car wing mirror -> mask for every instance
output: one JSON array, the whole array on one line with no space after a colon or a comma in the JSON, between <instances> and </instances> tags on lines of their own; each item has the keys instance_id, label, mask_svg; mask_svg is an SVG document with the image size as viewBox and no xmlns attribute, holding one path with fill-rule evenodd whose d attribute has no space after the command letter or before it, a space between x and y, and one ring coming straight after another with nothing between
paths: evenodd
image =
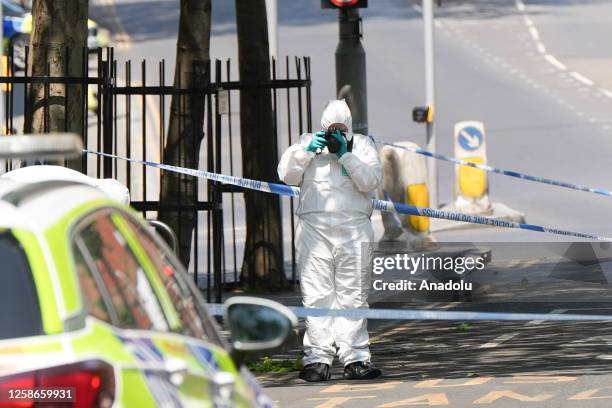
<instances>
[{"instance_id":1,"label":"car wing mirror","mask_svg":"<svg viewBox=\"0 0 612 408\"><path fill-rule=\"evenodd\" d=\"M242 296L237 296L229 299L224 303L225 316L229 326L232 338L232 343L234 350L243 352L258 351L273 349L282 345L298 322L296 315L289 309L281 304L267 299Z\"/></svg>"}]
</instances>

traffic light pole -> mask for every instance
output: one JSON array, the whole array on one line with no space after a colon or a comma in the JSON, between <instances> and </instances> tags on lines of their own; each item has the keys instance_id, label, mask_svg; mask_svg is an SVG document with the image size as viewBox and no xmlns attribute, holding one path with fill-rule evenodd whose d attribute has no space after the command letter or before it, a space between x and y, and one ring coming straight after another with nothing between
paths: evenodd
<instances>
[{"instance_id":1,"label":"traffic light pole","mask_svg":"<svg viewBox=\"0 0 612 408\"><path fill-rule=\"evenodd\" d=\"M339 42L335 52L336 72L336 85L338 98L345 98L351 110L354 132L366 135L368 134L367 103L366 78L366 54L361 42L361 21L358 8L341 9L339 11Z\"/></svg>"},{"instance_id":2,"label":"traffic light pole","mask_svg":"<svg viewBox=\"0 0 612 408\"><path fill-rule=\"evenodd\" d=\"M277 0L266 0L267 21L268 25L269 51L270 57L277 59L278 47L278 31Z\"/></svg>"},{"instance_id":3,"label":"traffic light pole","mask_svg":"<svg viewBox=\"0 0 612 408\"><path fill-rule=\"evenodd\" d=\"M0 87L0 129L3 129L0 135L9 135L9 130L7 125L5 129L5 122L9 122L4 120L4 99L2 91L2 87ZM0 49L0 67L5 67L4 60L4 48L3 45ZM3 7L0 3L0 20L2 23L4 22L3 17L3 11L2 9ZM0 30L0 44L3 44L4 41L3 36L3 30ZM7 69L6 72L3 72L0 74L8 76L8 59L6 65ZM9 84L5 84L7 91L9 86L13 86Z\"/></svg>"},{"instance_id":4,"label":"traffic light pole","mask_svg":"<svg viewBox=\"0 0 612 408\"><path fill-rule=\"evenodd\" d=\"M424 49L425 69L426 103L429 109L433 109L432 121L427 121L426 128L426 142L427 150L434 153L436 152L436 119L437 111L435 103L435 73L434 50L434 29L433 0L422 0L422 10L424 26ZM428 169L429 205L432 208L438 208L438 186L437 165L436 160L432 158L428 158L427 165Z\"/></svg>"}]
</instances>

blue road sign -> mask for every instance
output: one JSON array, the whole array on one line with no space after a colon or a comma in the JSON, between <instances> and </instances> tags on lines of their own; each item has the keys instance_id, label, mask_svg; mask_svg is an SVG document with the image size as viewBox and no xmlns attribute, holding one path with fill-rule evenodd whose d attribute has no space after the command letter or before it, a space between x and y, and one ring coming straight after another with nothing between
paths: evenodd
<instances>
[{"instance_id":1,"label":"blue road sign","mask_svg":"<svg viewBox=\"0 0 612 408\"><path fill-rule=\"evenodd\" d=\"M483 135L481 131L475 127L469 126L460 130L458 137L459 143L462 148L469 151L477 150L482 145L483 141Z\"/></svg>"}]
</instances>

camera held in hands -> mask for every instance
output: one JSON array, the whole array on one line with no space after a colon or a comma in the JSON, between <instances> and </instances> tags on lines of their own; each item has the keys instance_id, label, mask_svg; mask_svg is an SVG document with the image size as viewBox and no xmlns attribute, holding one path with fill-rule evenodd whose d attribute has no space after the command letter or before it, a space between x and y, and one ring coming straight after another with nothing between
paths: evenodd
<instances>
[{"instance_id":1,"label":"camera held in hands","mask_svg":"<svg viewBox=\"0 0 612 408\"><path fill-rule=\"evenodd\" d=\"M326 139L327 143L327 147L329 152L335 154L340 150L340 142L332 135L338 130L346 140L346 136L342 130L335 127L330 126L325 132L324 138Z\"/></svg>"}]
</instances>

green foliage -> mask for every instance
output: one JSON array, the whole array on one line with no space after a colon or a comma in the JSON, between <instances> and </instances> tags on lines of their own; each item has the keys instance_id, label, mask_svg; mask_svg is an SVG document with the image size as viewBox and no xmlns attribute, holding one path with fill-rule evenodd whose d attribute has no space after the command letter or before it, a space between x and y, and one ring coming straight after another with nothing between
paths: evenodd
<instances>
[{"instance_id":1,"label":"green foliage","mask_svg":"<svg viewBox=\"0 0 612 408\"><path fill-rule=\"evenodd\" d=\"M466 331L470 329L471 329L471 327L468 323L462 322L455 328L459 331Z\"/></svg>"},{"instance_id":2,"label":"green foliage","mask_svg":"<svg viewBox=\"0 0 612 408\"><path fill-rule=\"evenodd\" d=\"M266 373L270 372L279 373L285 373L289 372L300 371L303 367L302 357L299 357L295 360L275 360L266 356L255 362L247 363L247 367L254 373Z\"/></svg>"}]
</instances>

